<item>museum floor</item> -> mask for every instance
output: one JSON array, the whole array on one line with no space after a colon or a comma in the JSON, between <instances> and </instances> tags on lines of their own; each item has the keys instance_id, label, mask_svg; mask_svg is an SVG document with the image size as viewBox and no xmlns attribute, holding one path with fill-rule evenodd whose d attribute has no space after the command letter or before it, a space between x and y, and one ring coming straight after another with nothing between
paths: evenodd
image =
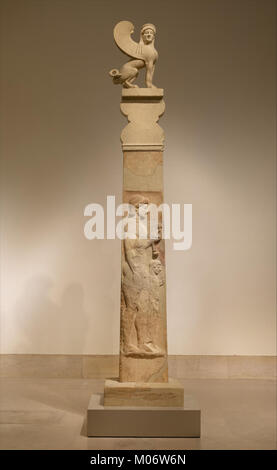
<instances>
[{"instance_id":1,"label":"museum floor","mask_svg":"<svg viewBox=\"0 0 277 470\"><path fill-rule=\"evenodd\" d=\"M104 380L88 379L58 379L6 378L1 380L0 449L276 449L276 384L274 380L248 379L205 379L181 380L185 388L185 393L193 395L198 399L202 410L202 435L201 439L129 438L86 438L85 414L91 392L102 393Z\"/></svg>"}]
</instances>

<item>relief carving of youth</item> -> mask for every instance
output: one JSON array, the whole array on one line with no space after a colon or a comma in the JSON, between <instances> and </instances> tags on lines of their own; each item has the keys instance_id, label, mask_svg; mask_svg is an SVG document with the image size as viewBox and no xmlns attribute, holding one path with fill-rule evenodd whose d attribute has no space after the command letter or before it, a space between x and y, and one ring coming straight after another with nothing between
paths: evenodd
<instances>
[{"instance_id":1,"label":"relief carving of youth","mask_svg":"<svg viewBox=\"0 0 277 470\"><path fill-rule=\"evenodd\" d=\"M163 356L164 353L159 346L154 343L152 331L150 326L153 325L153 313L159 313L159 289L163 282L162 277L163 266L157 258L157 251L154 251L154 245L159 243L160 239L155 240L147 239L138 239L138 231L135 239L126 238L123 243L124 245L124 260L122 266L122 290L124 303L122 313L123 343L123 352L127 355L131 355L139 357L156 357ZM138 221L138 211L141 204L145 205L149 204L148 199L140 195L136 195L130 199L129 203L135 207L137 218ZM133 341L134 336L131 331L135 331L136 342ZM147 218L144 223L147 225Z\"/></svg>"}]
</instances>

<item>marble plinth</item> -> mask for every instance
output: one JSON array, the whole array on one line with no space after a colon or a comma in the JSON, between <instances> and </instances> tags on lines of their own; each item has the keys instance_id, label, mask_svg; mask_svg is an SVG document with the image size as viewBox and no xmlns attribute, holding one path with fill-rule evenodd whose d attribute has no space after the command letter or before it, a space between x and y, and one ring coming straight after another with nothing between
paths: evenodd
<instances>
[{"instance_id":1,"label":"marble plinth","mask_svg":"<svg viewBox=\"0 0 277 470\"><path fill-rule=\"evenodd\" d=\"M184 406L184 388L178 381L170 379L169 382L159 383L119 382L117 379L110 379L105 381L104 394L104 406L130 406L165 407L180 407Z\"/></svg>"}]
</instances>

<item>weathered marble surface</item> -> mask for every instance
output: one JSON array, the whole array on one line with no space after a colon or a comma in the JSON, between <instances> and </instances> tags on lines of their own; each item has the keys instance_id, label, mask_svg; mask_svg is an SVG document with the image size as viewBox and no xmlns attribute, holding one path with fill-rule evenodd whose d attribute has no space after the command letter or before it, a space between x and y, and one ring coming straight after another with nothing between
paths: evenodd
<instances>
[{"instance_id":1,"label":"weathered marble surface","mask_svg":"<svg viewBox=\"0 0 277 470\"><path fill-rule=\"evenodd\" d=\"M162 193L163 189L163 155L161 151L125 151L123 156L124 160L123 167L123 171L124 191L136 191L138 190L146 192L155 192Z\"/></svg>"},{"instance_id":2,"label":"weathered marble surface","mask_svg":"<svg viewBox=\"0 0 277 470\"><path fill-rule=\"evenodd\" d=\"M158 383L120 382L117 380L112 380L110 379L105 381L104 396L104 406L139 406L162 407L184 407L184 388L178 381L170 379L168 382Z\"/></svg>"}]
</instances>

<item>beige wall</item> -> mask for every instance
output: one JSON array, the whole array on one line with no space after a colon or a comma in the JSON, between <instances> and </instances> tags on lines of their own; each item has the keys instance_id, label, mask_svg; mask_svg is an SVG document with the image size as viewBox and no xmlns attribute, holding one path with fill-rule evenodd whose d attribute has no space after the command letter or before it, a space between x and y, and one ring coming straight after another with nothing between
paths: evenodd
<instances>
[{"instance_id":1,"label":"beige wall","mask_svg":"<svg viewBox=\"0 0 277 470\"><path fill-rule=\"evenodd\" d=\"M110 354L119 352L119 328L120 241L87 241L83 235L83 209L90 202L105 203L107 194L114 194L121 202L122 162L119 136L125 121L119 111L120 88L112 85L108 70L121 64L125 58L113 45L112 28L120 19L131 19L138 27L149 20L158 26L157 45L160 56L155 78L157 85L165 88L167 109L161 123L166 133L165 169L165 194L167 202L193 203L193 246L189 252L173 252L171 241L167 243L168 319L169 354L275 355L275 130L276 121L275 70L275 2L271 0L183 0L134 2L118 0L2 0L2 78L3 140L2 191L1 292L2 296L1 343L3 353Z\"/></svg>"}]
</instances>

